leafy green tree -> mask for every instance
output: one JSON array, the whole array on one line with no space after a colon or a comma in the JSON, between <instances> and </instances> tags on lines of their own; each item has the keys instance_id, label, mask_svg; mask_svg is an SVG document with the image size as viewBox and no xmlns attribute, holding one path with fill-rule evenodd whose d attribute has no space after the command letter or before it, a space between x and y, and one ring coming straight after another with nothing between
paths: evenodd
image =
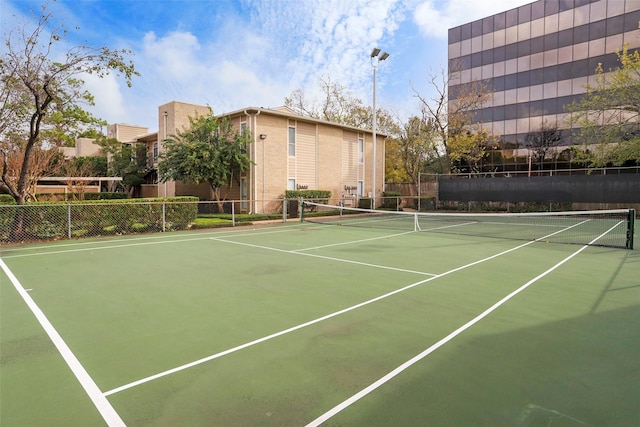
<instances>
[{"instance_id":1,"label":"leafy green tree","mask_svg":"<svg viewBox=\"0 0 640 427\"><path fill-rule=\"evenodd\" d=\"M441 156L438 152L438 134L432 122L416 116L409 118L403 126L400 136L395 139L398 145L397 156L401 161L401 168L411 182L418 183L419 174L426 172L429 166L433 164Z\"/></svg>"},{"instance_id":2,"label":"leafy green tree","mask_svg":"<svg viewBox=\"0 0 640 427\"><path fill-rule=\"evenodd\" d=\"M96 139L96 143L101 146L102 150L106 155L108 159L106 172L108 176L121 177L122 180L116 185L131 198L135 189L146 181L146 177L149 171L146 145L141 143L135 144L125 144L114 138L107 138L101 136Z\"/></svg>"},{"instance_id":3,"label":"leafy green tree","mask_svg":"<svg viewBox=\"0 0 640 427\"><path fill-rule=\"evenodd\" d=\"M494 136L489 134L487 130L479 127L471 126L469 130L463 131L456 134L455 137L449 140L449 158L453 172L462 172L466 170L478 173L481 169L481 163L487 157L489 149L495 148L495 140Z\"/></svg>"},{"instance_id":4,"label":"leafy green tree","mask_svg":"<svg viewBox=\"0 0 640 427\"><path fill-rule=\"evenodd\" d=\"M92 74L101 77L113 72L124 76L128 87L137 73L132 62L124 58L133 53L128 50L113 50L106 47L97 48L81 45L71 47L60 55L67 31L63 25L57 25L46 2L30 22L15 27L4 35L5 47L0 57L0 130L2 169L0 191L10 194L18 204L22 204L27 196L33 156L37 149L45 150L56 141L64 142L64 138L56 131L56 126L68 128L88 122L95 123L95 119L86 114L79 113L83 105L93 105L93 98L83 87L82 74ZM15 180L9 174L9 156L19 156L21 160ZM19 232L20 224L15 224L13 228Z\"/></svg>"},{"instance_id":5,"label":"leafy green tree","mask_svg":"<svg viewBox=\"0 0 640 427\"><path fill-rule=\"evenodd\" d=\"M576 137L583 143L583 148L578 155L578 160L585 161L592 166L598 167L609 164L620 165L628 161L640 162L640 51L629 52L627 44L621 51L616 52L620 66L613 70L604 70L600 63L595 71L594 83L586 85L586 92L579 101L572 104L566 109L571 113L570 126L579 127Z\"/></svg>"},{"instance_id":6,"label":"leafy green tree","mask_svg":"<svg viewBox=\"0 0 640 427\"><path fill-rule=\"evenodd\" d=\"M226 196L226 191L235 181L239 182L241 173L247 171L251 163L247 153L247 145L251 142L249 132L240 133L234 130L230 121L226 119L219 120L212 113L205 116L189 117L190 125L188 130L181 132L164 141L165 152L161 154L158 167L161 181L176 180L188 181L197 184L208 182L221 211L222 203Z\"/></svg>"}]
</instances>

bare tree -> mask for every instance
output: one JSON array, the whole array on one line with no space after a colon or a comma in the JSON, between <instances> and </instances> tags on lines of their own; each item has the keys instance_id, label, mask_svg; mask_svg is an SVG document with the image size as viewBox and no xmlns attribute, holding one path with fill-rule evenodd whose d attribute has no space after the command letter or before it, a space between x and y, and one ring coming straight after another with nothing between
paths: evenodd
<instances>
[{"instance_id":1,"label":"bare tree","mask_svg":"<svg viewBox=\"0 0 640 427\"><path fill-rule=\"evenodd\" d=\"M368 106L360 99L343 86L328 79L320 79L321 96L317 99L311 99L300 89L294 90L284 101L285 105L290 108L298 114L316 119L328 121L365 129L371 128L373 119L372 108ZM377 109L377 129L382 133L389 135L396 129L395 121L389 112L383 109Z\"/></svg>"},{"instance_id":2,"label":"bare tree","mask_svg":"<svg viewBox=\"0 0 640 427\"><path fill-rule=\"evenodd\" d=\"M550 150L558 144L561 140L561 132L558 128L557 124L548 124L545 120L540 127L539 130L528 133L525 138L525 142L531 152L533 157L538 162L540 170Z\"/></svg>"},{"instance_id":3,"label":"bare tree","mask_svg":"<svg viewBox=\"0 0 640 427\"><path fill-rule=\"evenodd\" d=\"M482 131L475 123L475 114L492 95L485 81L477 80L453 86L452 82L457 81L460 71L459 64L453 64L448 72L443 69L438 75L434 74L429 75L430 82L435 94L430 100L419 93L414 89L415 96L419 99L423 115L431 120L438 133L443 150L446 154L447 170L451 170L454 166L453 159L461 159L471 155L475 158L478 158L477 148L486 147L486 138L469 138L470 133ZM480 147L470 146L468 142L474 142L481 145ZM463 150L472 149L467 152Z\"/></svg>"}]
</instances>

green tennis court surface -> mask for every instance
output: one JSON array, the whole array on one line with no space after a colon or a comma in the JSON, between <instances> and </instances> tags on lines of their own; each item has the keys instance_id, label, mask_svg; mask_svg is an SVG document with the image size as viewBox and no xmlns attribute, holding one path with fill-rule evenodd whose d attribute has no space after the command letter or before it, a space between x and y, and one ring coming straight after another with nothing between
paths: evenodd
<instances>
[{"instance_id":1,"label":"green tennis court surface","mask_svg":"<svg viewBox=\"0 0 640 427\"><path fill-rule=\"evenodd\" d=\"M622 426L639 425L640 413L640 251L484 237L300 223L207 232L186 232L8 247L0 248L1 331L0 426L116 426L340 426Z\"/></svg>"}]
</instances>

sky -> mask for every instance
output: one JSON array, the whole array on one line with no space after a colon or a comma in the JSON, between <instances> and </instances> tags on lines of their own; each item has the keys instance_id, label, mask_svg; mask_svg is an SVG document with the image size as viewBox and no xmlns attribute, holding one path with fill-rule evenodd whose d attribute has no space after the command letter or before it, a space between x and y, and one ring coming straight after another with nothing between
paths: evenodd
<instances>
[{"instance_id":1,"label":"sky","mask_svg":"<svg viewBox=\"0 0 640 427\"><path fill-rule=\"evenodd\" d=\"M373 69L370 56L373 46L389 53L389 58L379 63L376 73L376 104L403 120L420 111L416 93L428 98L433 94L429 76L440 74L447 64L447 35L450 28L528 3L533 0L154 0L58 0L48 6L58 24L62 23L68 32L64 42L71 46L86 44L90 46L132 50L135 54L130 57L139 73L130 89L123 78L113 74L103 78L85 76L86 88L94 95L96 106L87 109L109 123L124 123L148 127L150 132L158 131L158 106L173 100L210 106L216 115L249 107L275 108L284 105L285 98L299 88L308 100L317 98L322 79L341 85L367 105L373 102ZM7 31L33 19L32 10L39 10L43 1L21 0L0 0L0 21L4 38Z\"/></svg>"}]
</instances>

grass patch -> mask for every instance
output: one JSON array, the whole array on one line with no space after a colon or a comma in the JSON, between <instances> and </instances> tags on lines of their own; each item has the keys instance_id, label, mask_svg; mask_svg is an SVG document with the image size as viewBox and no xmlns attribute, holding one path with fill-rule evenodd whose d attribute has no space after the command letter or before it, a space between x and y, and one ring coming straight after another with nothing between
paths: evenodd
<instances>
[{"instance_id":1,"label":"grass patch","mask_svg":"<svg viewBox=\"0 0 640 427\"><path fill-rule=\"evenodd\" d=\"M227 219L216 217L208 216L204 217L200 215L191 226L192 229L219 228L217 227L230 227L234 225L231 219Z\"/></svg>"}]
</instances>

